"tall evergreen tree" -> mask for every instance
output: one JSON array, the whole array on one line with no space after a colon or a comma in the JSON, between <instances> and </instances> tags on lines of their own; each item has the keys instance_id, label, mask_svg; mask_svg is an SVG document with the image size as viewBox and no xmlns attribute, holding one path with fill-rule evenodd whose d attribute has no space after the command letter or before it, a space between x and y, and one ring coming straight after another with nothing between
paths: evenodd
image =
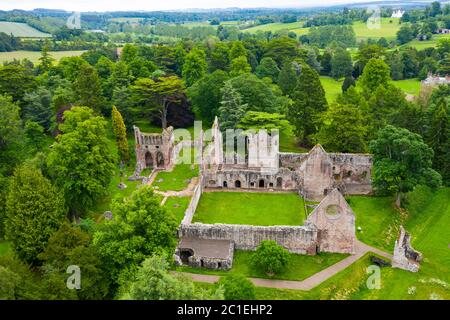
<instances>
[{"instance_id":1,"label":"tall evergreen tree","mask_svg":"<svg viewBox=\"0 0 450 320\"><path fill-rule=\"evenodd\" d=\"M28 166L23 166L16 169L12 178L10 186L10 190L6 200L6 211L5 230L6 238L10 240L15 251L22 260L34 264L38 262L38 254L43 251L49 238L59 227L64 219L66 212L63 195L44 177L40 171Z\"/></svg>"},{"instance_id":2,"label":"tall evergreen tree","mask_svg":"<svg viewBox=\"0 0 450 320\"><path fill-rule=\"evenodd\" d=\"M445 99L441 98L431 115L430 125L427 134L427 139L428 145L430 145L434 152L433 163L433 168L437 170L442 175L443 181L446 185L450 185L450 120L448 107Z\"/></svg>"},{"instance_id":3,"label":"tall evergreen tree","mask_svg":"<svg viewBox=\"0 0 450 320\"><path fill-rule=\"evenodd\" d=\"M302 64L300 73L296 80L296 86L291 95L293 102L288 109L288 118L295 127L296 134L304 144L312 144L311 135L316 133L319 125L319 116L321 112L325 111L327 107L327 103L324 90L322 86L318 75L315 71L305 64Z\"/></svg>"},{"instance_id":4,"label":"tall evergreen tree","mask_svg":"<svg viewBox=\"0 0 450 320\"><path fill-rule=\"evenodd\" d=\"M97 73L96 69L91 66L87 64L83 64L75 81L73 85L73 89L77 99L78 105L86 106L98 112L106 111L105 108L105 100L102 94L102 88L100 80Z\"/></svg>"},{"instance_id":5,"label":"tall evergreen tree","mask_svg":"<svg viewBox=\"0 0 450 320\"><path fill-rule=\"evenodd\" d=\"M242 104L242 99L240 95L233 87L231 83L227 81L224 86L222 90L222 98L221 105L219 108L219 117L222 129L234 129L239 122L245 114L247 108L247 104Z\"/></svg>"},{"instance_id":6,"label":"tall evergreen tree","mask_svg":"<svg viewBox=\"0 0 450 320\"><path fill-rule=\"evenodd\" d=\"M120 159L125 163L129 161L129 152L127 136L126 132L126 128L121 114L114 105L112 108L112 121L113 131L115 135Z\"/></svg>"}]
</instances>

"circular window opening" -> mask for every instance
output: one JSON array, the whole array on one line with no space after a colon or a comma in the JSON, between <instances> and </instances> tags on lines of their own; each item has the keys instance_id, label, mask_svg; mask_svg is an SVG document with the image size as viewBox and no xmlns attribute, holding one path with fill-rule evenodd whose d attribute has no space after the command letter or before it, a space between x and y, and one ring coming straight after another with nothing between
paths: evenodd
<instances>
[{"instance_id":1,"label":"circular window opening","mask_svg":"<svg viewBox=\"0 0 450 320\"><path fill-rule=\"evenodd\" d=\"M335 219L339 218L340 214L341 214L341 210L339 206L335 205L330 205L326 208L325 212L328 218Z\"/></svg>"}]
</instances>

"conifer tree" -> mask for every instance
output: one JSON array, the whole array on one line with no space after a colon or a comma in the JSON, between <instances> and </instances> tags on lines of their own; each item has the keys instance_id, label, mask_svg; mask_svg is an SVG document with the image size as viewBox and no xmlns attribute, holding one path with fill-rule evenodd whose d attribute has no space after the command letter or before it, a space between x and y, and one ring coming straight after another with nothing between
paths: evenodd
<instances>
[{"instance_id":1,"label":"conifer tree","mask_svg":"<svg viewBox=\"0 0 450 320\"><path fill-rule=\"evenodd\" d=\"M115 136L118 149L118 153L121 161L125 163L129 161L129 151L126 130L126 128L121 114L114 105L112 108L112 121L113 131Z\"/></svg>"},{"instance_id":2,"label":"conifer tree","mask_svg":"<svg viewBox=\"0 0 450 320\"><path fill-rule=\"evenodd\" d=\"M222 98L221 105L219 108L219 117L222 129L231 129L236 127L236 126L245 114L247 108L247 104L242 104L242 99L240 95L233 87L231 83L227 81L224 86L222 90Z\"/></svg>"}]
</instances>

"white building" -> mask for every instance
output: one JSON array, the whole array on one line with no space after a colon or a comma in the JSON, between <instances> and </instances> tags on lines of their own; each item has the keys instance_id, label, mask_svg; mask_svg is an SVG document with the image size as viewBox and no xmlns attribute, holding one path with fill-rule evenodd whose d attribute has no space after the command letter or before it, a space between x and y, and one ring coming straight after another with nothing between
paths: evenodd
<instances>
[{"instance_id":1,"label":"white building","mask_svg":"<svg viewBox=\"0 0 450 320\"><path fill-rule=\"evenodd\" d=\"M396 10L392 13L391 18L402 18L403 15L405 11L400 9Z\"/></svg>"}]
</instances>

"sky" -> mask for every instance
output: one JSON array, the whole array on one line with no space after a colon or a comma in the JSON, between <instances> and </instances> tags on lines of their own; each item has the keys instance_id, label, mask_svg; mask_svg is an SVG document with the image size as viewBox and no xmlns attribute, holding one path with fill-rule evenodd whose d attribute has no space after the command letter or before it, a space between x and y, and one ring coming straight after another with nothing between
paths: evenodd
<instances>
[{"instance_id":1,"label":"sky","mask_svg":"<svg viewBox=\"0 0 450 320\"><path fill-rule=\"evenodd\" d=\"M165 0L100 0L7 0L0 0L0 10L22 9L27 10L31 10L36 8L59 9L63 9L69 11L79 11L83 12L92 11L133 11L140 10L144 11L167 10L197 8L218 8L237 7L244 8L267 7L300 7L323 6L337 4L374 1L372 0Z\"/></svg>"}]
</instances>

